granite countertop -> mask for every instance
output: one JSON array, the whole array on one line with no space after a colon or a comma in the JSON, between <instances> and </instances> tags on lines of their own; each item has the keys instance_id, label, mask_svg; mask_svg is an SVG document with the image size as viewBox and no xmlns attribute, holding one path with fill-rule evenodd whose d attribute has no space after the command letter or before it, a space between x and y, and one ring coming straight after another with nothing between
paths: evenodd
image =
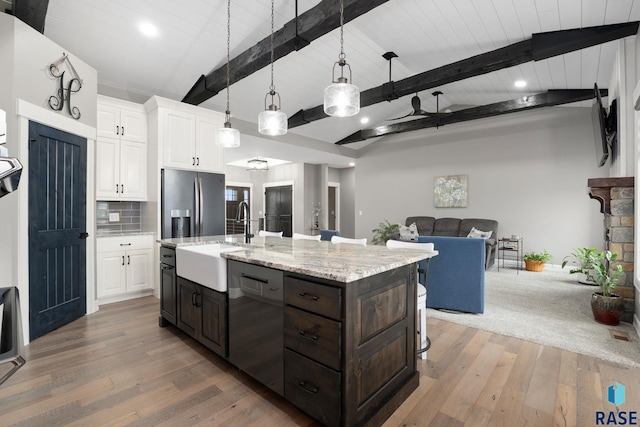
<instances>
[{"instance_id":1,"label":"granite countertop","mask_svg":"<svg viewBox=\"0 0 640 427\"><path fill-rule=\"evenodd\" d=\"M222 253L225 258L282 270L347 283L420 261L437 255L438 251L427 252L401 248L389 249L385 246L370 245L366 246L342 243L336 244L326 241L294 240L290 238L266 237L253 237L250 244L243 243L243 235L230 235L189 238L157 240L161 244L174 247L185 245L199 245L217 243L227 243L245 247L245 250Z\"/></svg>"}]
</instances>

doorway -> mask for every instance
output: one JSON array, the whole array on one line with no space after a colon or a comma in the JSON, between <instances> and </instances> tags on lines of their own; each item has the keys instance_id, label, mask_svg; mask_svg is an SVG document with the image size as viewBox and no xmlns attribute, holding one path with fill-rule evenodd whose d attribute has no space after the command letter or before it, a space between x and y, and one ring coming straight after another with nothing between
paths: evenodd
<instances>
[{"instance_id":1,"label":"doorway","mask_svg":"<svg viewBox=\"0 0 640 427\"><path fill-rule=\"evenodd\" d=\"M32 340L82 316L86 313L86 208L87 139L30 121L29 126L29 182L28 186L29 248L29 335Z\"/></svg>"},{"instance_id":2,"label":"doorway","mask_svg":"<svg viewBox=\"0 0 640 427\"><path fill-rule=\"evenodd\" d=\"M328 217L328 229L333 230L340 230L340 184L337 182L328 182L328 207L327 211Z\"/></svg>"},{"instance_id":3,"label":"doorway","mask_svg":"<svg viewBox=\"0 0 640 427\"><path fill-rule=\"evenodd\" d=\"M250 187L227 184L225 193L226 215L226 234L242 234L245 232L242 220L237 222L238 208L240 202L245 201L251 206L250 200L251 192Z\"/></svg>"},{"instance_id":4,"label":"doorway","mask_svg":"<svg viewBox=\"0 0 640 427\"><path fill-rule=\"evenodd\" d=\"M283 232L284 237L292 237L293 199L293 185L285 185L283 186L271 186L265 188L265 231Z\"/></svg>"}]
</instances>

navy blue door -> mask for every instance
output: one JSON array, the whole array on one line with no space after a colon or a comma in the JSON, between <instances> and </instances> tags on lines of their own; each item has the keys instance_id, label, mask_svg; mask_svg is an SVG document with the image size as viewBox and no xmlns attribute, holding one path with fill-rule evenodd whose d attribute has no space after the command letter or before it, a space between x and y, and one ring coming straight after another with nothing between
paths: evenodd
<instances>
[{"instance_id":1,"label":"navy blue door","mask_svg":"<svg viewBox=\"0 0 640 427\"><path fill-rule=\"evenodd\" d=\"M86 314L86 170L87 166L86 139L30 121L29 128L29 286L30 314L30 339L34 339Z\"/></svg>"}]
</instances>

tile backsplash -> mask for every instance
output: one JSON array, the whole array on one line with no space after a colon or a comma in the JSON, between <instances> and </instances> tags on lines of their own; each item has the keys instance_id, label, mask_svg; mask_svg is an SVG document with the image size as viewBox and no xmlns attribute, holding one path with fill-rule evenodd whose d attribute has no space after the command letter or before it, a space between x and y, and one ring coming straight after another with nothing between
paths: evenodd
<instances>
[{"instance_id":1,"label":"tile backsplash","mask_svg":"<svg viewBox=\"0 0 640 427\"><path fill-rule=\"evenodd\" d=\"M141 232L141 203L129 201L125 202L111 201L98 201L96 204L96 216L97 232L100 234L117 234L125 232ZM118 221L109 221L110 214L118 213Z\"/></svg>"}]
</instances>

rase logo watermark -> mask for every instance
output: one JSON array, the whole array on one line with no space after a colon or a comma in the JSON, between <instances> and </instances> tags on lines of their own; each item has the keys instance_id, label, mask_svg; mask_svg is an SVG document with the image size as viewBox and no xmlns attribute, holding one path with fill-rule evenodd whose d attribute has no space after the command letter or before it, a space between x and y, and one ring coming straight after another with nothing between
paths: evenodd
<instances>
[{"instance_id":1,"label":"rase logo watermark","mask_svg":"<svg viewBox=\"0 0 640 427\"><path fill-rule=\"evenodd\" d=\"M621 411L617 408L625 402L625 386L617 382L609 387L608 386L607 400L616 407L616 411L596 411L595 422L596 425L638 425L638 415L637 411Z\"/></svg>"}]
</instances>

